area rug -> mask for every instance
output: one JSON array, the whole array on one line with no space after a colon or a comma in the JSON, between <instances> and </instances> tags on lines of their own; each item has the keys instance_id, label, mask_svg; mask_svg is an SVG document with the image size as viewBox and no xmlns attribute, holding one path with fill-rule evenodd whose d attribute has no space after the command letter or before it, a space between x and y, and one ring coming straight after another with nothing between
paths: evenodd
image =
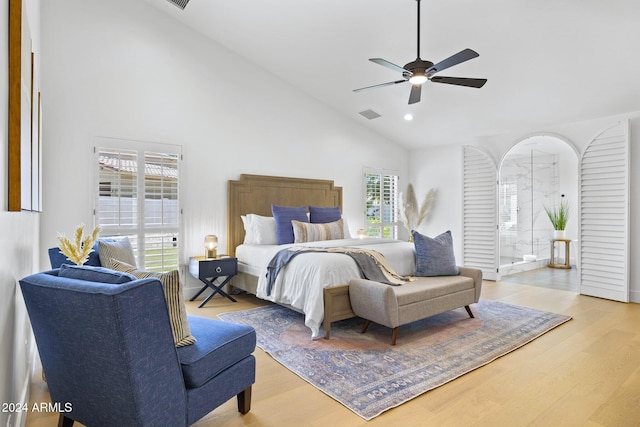
<instances>
[{"instance_id":1,"label":"area rug","mask_svg":"<svg viewBox=\"0 0 640 427\"><path fill-rule=\"evenodd\" d=\"M302 314L280 306L274 305L218 315L222 320L250 325L256 329L258 346L283 365L366 420L370 420L384 412L484 365L530 342L572 318L568 316L487 300L471 306L476 318L470 318L464 308L448 312L400 327L396 346L390 346L391 329L371 323L366 334L361 334L362 319L357 318L336 322L332 326L330 340L311 340L310 331L304 324Z\"/></svg>"}]
</instances>

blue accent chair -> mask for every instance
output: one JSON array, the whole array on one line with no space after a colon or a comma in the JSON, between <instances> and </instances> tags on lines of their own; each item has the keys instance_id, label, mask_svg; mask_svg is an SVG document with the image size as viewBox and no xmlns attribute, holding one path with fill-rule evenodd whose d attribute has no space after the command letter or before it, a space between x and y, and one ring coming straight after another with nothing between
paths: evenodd
<instances>
[{"instance_id":1,"label":"blue accent chair","mask_svg":"<svg viewBox=\"0 0 640 427\"><path fill-rule=\"evenodd\" d=\"M255 381L255 331L252 327L210 319L188 316L190 329L197 343L178 348L174 345L168 312L161 282L156 278L138 279L117 285L58 276L58 269L23 277L20 284L32 326L53 404L61 410L58 426L72 426L75 420L87 426L189 426L236 395L239 413L246 414L250 409L252 385Z\"/></svg>"}]
</instances>

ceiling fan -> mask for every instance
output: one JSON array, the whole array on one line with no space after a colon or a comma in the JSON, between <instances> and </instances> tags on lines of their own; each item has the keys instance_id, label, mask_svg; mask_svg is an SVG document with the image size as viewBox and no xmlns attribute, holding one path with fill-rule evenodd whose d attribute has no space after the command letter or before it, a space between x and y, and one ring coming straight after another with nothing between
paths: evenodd
<instances>
[{"instance_id":1,"label":"ceiling fan","mask_svg":"<svg viewBox=\"0 0 640 427\"><path fill-rule=\"evenodd\" d=\"M417 59L401 67L381 58L371 58L370 61L399 72L402 74L402 79L391 82L355 89L354 92L356 92L408 82L412 84L409 100L408 104L413 104L420 101L422 84L428 80L433 82L480 88L487 82L487 79L437 76L435 74L446 69L479 56L479 54L471 49L465 49L434 65L432 62L420 59L420 6L421 0L417 0Z\"/></svg>"}]
</instances>

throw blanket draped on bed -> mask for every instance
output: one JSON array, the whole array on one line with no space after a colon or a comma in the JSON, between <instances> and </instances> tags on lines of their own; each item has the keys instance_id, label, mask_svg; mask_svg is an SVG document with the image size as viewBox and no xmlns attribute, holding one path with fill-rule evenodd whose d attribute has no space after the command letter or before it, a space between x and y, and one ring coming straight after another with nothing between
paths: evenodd
<instances>
[{"instance_id":1,"label":"throw blanket draped on bed","mask_svg":"<svg viewBox=\"0 0 640 427\"><path fill-rule=\"evenodd\" d=\"M304 253L313 252L321 252L342 253L349 256L354 260L360 271L363 278L370 280L395 286L398 286L402 284L414 280L409 276L402 276L396 273L387 262L385 258L378 252L373 250L357 248L342 248L293 247L281 250L272 258L267 267L266 277L267 281L266 286L266 294L270 295L272 287L280 270L296 256Z\"/></svg>"}]
</instances>

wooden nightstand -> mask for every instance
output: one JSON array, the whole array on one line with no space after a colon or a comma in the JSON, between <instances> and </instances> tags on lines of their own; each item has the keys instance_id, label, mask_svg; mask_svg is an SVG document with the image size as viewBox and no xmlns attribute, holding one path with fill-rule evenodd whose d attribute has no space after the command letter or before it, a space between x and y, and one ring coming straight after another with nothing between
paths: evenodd
<instances>
[{"instance_id":1,"label":"wooden nightstand","mask_svg":"<svg viewBox=\"0 0 640 427\"><path fill-rule=\"evenodd\" d=\"M206 285L189 301L195 300L206 288L210 288L214 291L197 307L202 308L214 295L218 293L234 302L237 301L222 289L237 273L237 258L232 257L210 258L206 258L202 256L190 257L189 262L189 272L192 276L197 278Z\"/></svg>"}]
</instances>

